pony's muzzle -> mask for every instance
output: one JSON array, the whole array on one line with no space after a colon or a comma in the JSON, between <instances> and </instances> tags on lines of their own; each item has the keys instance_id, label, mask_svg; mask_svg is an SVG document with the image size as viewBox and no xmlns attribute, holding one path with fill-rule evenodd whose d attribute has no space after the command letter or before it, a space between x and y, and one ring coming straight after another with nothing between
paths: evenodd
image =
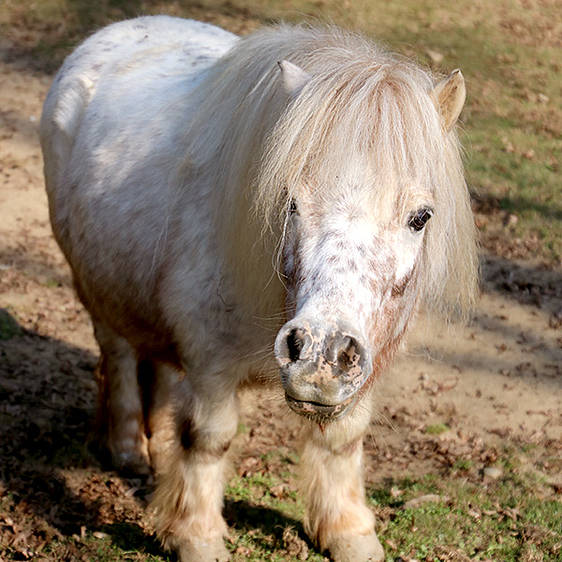
<instances>
[{"instance_id":1,"label":"pony's muzzle","mask_svg":"<svg viewBox=\"0 0 562 562\"><path fill-rule=\"evenodd\" d=\"M311 417L327 419L334 419L341 416L354 403L358 391L369 377L372 371L372 363L370 354L359 336L350 330L338 327L327 329L307 321L293 319L282 327L275 341L275 356L280 366L282 384L285 390L287 403L296 412Z\"/></svg>"}]
</instances>

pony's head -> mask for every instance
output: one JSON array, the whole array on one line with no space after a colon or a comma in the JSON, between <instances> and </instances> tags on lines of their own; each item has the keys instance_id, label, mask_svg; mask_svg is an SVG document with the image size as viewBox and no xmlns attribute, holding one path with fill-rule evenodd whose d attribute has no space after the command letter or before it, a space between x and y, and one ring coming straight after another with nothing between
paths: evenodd
<instances>
[{"instance_id":1,"label":"pony's head","mask_svg":"<svg viewBox=\"0 0 562 562\"><path fill-rule=\"evenodd\" d=\"M235 292L240 308L256 319L275 313L283 306L288 321L277 333L274 350L290 407L312 417L328 419L343 414L394 354L419 301L446 312L467 310L474 297L477 275L474 225L454 126L465 99L464 79L458 70L437 84L429 73L409 61L388 53L362 37L336 29L282 26L258 32L240 41L215 67L200 94L204 111L194 130L207 132L196 136L191 154L205 154L201 166L208 173L218 199L217 228L224 245L225 265L238 285ZM209 115L214 115L214 128L208 125Z\"/></svg>"},{"instance_id":2,"label":"pony's head","mask_svg":"<svg viewBox=\"0 0 562 562\"><path fill-rule=\"evenodd\" d=\"M455 137L451 133L465 100L464 78L458 69L433 89L415 79L412 65L402 62L370 68L349 66L315 76L313 69L304 71L293 63L281 62L282 83L291 104L271 136L269 157L260 180L277 182L274 207L284 206L280 268L286 287L286 308L289 319L276 336L275 351L288 404L295 411L318 420L330 420L341 416L353 405L368 383L393 356L421 295L432 299L443 292L444 281L464 272L451 271L451 252L464 244L456 238L468 233L466 260L461 268L474 268L473 235Z\"/></svg>"}]
</instances>

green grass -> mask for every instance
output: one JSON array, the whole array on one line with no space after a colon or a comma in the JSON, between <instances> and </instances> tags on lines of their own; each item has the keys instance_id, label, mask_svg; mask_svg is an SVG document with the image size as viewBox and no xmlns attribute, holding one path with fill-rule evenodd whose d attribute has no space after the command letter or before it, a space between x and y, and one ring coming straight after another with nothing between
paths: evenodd
<instances>
[{"instance_id":1,"label":"green grass","mask_svg":"<svg viewBox=\"0 0 562 562\"><path fill-rule=\"evenodd\" d=\"M298 558L287 554L284 536L287 531L298 537L298 541L305 544L309 552L308 560L323 560L322 556L314 552L312 547L305 535L301 524L304 508L294 490L285 490L279 498L271 492L283 482L276 477L269 474L256 474L248 477L236 477L231 480L226 491L226 516L231 528L231 541L228 545L236 560L298 560Z\"/></svg>"},{"instance_id":2,"label":"green grass","mask_svg":"<svg viewBox=\"0 0 562 562\"><path fill-rule=\"evenodd\" d=\"M48 288L57 288L62 286L60 281L56 279L48 279L44 282L44 286Z\"/></svg>"},{"instance_id":3,"label":"green grass","mask_svg":"<svg viewBox=\"0 0 562 562\"><path fill-rule=\"evenodd\" d=\"M469 459L459 459L454 463L453 468L454 469L461 471L467 471L471 469L473 465L473 462Z\"/></svg>"},{"instance_id":4,"label":"green grass","mask_svg":"<svg viewBox=\"0 0 562 562\"><path fill-rule=\"evenodd\" d=\"M383 515L383 527L378 535L386 546L387 561L408 557L431 560L440 559L447 554L458 556L452 559L462 559L461 555L477 560L486 559L513 561L528 559L559 561L562 554L562 535L559 530L562 517L562 504L554 498L540 499L536 497L536 482L532 477L519 475L509 471L501 480L485 485L476 480L468 481L463 477L424 477L408 482L389 483L384 488L369 491L372 503ZM408 500L426 494L436 494L449 499L441 502L430 502L417 507L404 509L404 503ZM404 490L398 501L390 493L391 486ZM539 558L524 558L532 553Z\"/></svg>"},{"instance_id":5,"label":"green grass","mask_svg":"<svg viewBox=\"0 0 562 562\"><path fill-rule=\"evenodd\" d=\"M513 451L505 451L499 462L504 468L503 477L493 481L484 480L473 462L459 461L448 472L423 474L399 479L388 479L367 491L368 501L377 516L377 532L385 549L387 561L414 558L420 560L498 560L509 562L524 560L556 561L562 558L562 535L560 531L562 504L549 490L542 478L522 471ZM299 559L288 552L287 533L308 551L308 560L318 562L324 559L305 536L302 523L304 507L297 493L291 489L282 494L273 494L273 489L286 482L273 473L259 473L246 477L237 476L231 479L226 489L225 516L229 525L230 540L226 543L235 561L252 560L295 561ZM148 534L133 520L95 526L86 530L83 537L73 536L60 537L48 543L42 553L51 560L77 559L105 562L128 560L162 562L174 560L174 556L162 550L155 536ZM9 493L0 499L0 512L9 514L15 502ZM408 502L429 494L436 495L441 499L408 507Z\"/></svg>"},{"instance_id":6,"label":"green grass","mask_svg":"<svg viewBox=\"0 0 562 562\"><path fill-rule=\"evenodd\" d=\"M108 562L131 561L156 562L165 562L174 560L175 556L163 552L158 545L158 541L154 538L148 538L143 535L142 531L134 530L130 524L128 528L110 529L102 531L106 536L102 538L94 536L93 532L87 532L83 538L72 538L54 543L47 548L44 553L56 559L78 559L90 562Z\"/></svg>"},{"instance_id":7,"label":"green grass","mask_svg":"<svg viewBox=\"0 0 562 562\"><path fill-rule=\"evenodd\" d=\"M562 517L562 504L554 496L536 497L545 490L536 476L519 472L519 463L509 451L499 460L505 472L498 481L484 482L473 461L468 459L459 459L447 474L429 474L384 482L382 486L368 490L369 501L378 516L378 534L385 547L388 561L411 558L427 560L452 559L489 559L506 561L529 560L560 560L562 555L562 535L559 530ZM259 474L246 478L235 477L227 488L227 502L238 504L237 519L234 525L232 550L244 546L250 550L249 560L276 559L276 551L282 548L282 530L291 525L305 538L300 523L304 507L295 493L280 498L272 497L270 490L281 483L276 476ZM413 508L404 508L407 501L429 494L439 495L443 501L425 503Z\"/></svg>"},{"instance_id":8,"label":"green grass","mask_svg":"<svg viewBox=\"0 0 562 562\"><path fill-rule=\"evenodd\" d=\"M388 561L411 558L427 560L452 559L462 559L515 561L522 560L560 560L562 556L562 535L559 530L562 517L562 504L555 496L542 497L546 489L541 479L521 471L514 451L508 451L499 459L504 475L496 481L486 482L471 459L459 459L447 474L428 474L396 480L388 480L381 486L368 490L369 502L377 514L379 537L385 548ZM251 551L250 560L277 559L276 551L282 548L282 530L291 525L305 538L300 524L304 508L296 493L290 493L281 498L272 497L270 490L282 482L275 476L258 474L247 478L233 478L227 489L227 503L239 505L233 533L233 551L243 545ZM429 494L439 495L443 501L424 503L418 506L405 508L405 502Z\"/></svg>"},{"instance_id":9,"label":"green grass","mask_svg":"<svg viewBox=\"0 0 562 562\"><path fill-rule=\"evenodd\" d=\"M447 431L450 429L449 426L444 423L440 423L436 424L430 425L425 428L425 432L428 434L433 435L438 435Z\"/></svg>"}]
</instances>

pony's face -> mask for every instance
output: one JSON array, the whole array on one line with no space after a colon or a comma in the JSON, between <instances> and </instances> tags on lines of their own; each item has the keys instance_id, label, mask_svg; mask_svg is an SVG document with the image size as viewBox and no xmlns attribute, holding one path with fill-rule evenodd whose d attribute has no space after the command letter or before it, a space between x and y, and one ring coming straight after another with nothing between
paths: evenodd
<instances>
[{"instance_id":1,"label":"pony's face","mask_svg":"<svg viewBox=\"0 0 562 562\"><path fill-rule=\"evenodd\" d=\"M297 155L306 154L307 160L296 160L298 176L287 175L288 205L282 245L282 272L286 280L288 321L277 334L275 350L288 403L295 411L321 421L337 418L350 409L372 378L378 374L395 352L414 309L420 288L426 281L430 263L424 253L426 232L434 211L446 214L437 221L441 232L452 204L433 199L433 194L448 189L448 176L440 165L448 145L444 140L457 119L465 99L464 79L457 69L430 91L420 88L414 97L411 83L396 77L372 88L371 95L359 98L369 80L365 75L358 83L352 73L339 88L328 79L315 81L299 67L285 61L280 64L285 92L295 102L289 124L279 131L305 130L303 143L295 133L288 144L278 137L278 146L291 146ZM376 127L358 127L370 114ZM317 100L314 96L323 85L327 88ZM376 74L382 81L386 73ZM440 248L448 247L446 239Z\"/></svg>"},{"instance_id":2,"label":"pony's face","mask_svg":"<svg viewBox=\"0 0 562 562\"><path fill-rule=\"evenodd\" d=\"M376 375L393 354L404 332L416 302L419 268L425 228L433 213L431 193L412 183L412 188L400 190L380 185L375 189L376 176L358 163L351 162L347 172L332 180L332 185L306 185L290 200L285 229L282 266L287 292L287 314L290 319L281 329L276 339L275 351L288 404L295 411L321 421L339 418L353 405L368 381ZM400 195L380 196L381 191Z\"/></svg>"}]
</instances>

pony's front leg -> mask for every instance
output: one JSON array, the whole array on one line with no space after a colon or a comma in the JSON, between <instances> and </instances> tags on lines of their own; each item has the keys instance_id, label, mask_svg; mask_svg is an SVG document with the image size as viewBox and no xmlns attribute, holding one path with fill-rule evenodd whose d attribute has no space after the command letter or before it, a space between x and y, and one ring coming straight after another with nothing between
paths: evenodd
<instances>
[{"instance_id":1,"label":"pony's front leg","mask_svg":"<svg viewBox=\"0 0 562 562\"><path fill-rule=\"evenodd\" d=\"M313 541L323 550L328 549L332 559L338 562L359 562L384 560L383 550L374 530L374 515L366 504L362 470L362 440L370 420L370 412L361 401L349 415L343 419L323 426L313 422L308 429L301 457L302 481L306 504L305 529Z\"/></svg>"},{"instance_id":2,"label":"pony's front leg","mask_svg":"<svg viewBox=\"0 0 562 562\"><path fill-rule=\"evenodd\" d=\"M222 515L226 454L238 425L238 400L234 389L221 389L221 381L208 381L208 387L214 394L198 393L192 389L185 402L179 406L177 417L177 437L166 453L167 459L157 478L157 486L152 503L156 510L156 524L158 533L165 546L176 550L181 562L228 560L229 556L223 541L227 529Z\"/></svg>"}]
</instances>

